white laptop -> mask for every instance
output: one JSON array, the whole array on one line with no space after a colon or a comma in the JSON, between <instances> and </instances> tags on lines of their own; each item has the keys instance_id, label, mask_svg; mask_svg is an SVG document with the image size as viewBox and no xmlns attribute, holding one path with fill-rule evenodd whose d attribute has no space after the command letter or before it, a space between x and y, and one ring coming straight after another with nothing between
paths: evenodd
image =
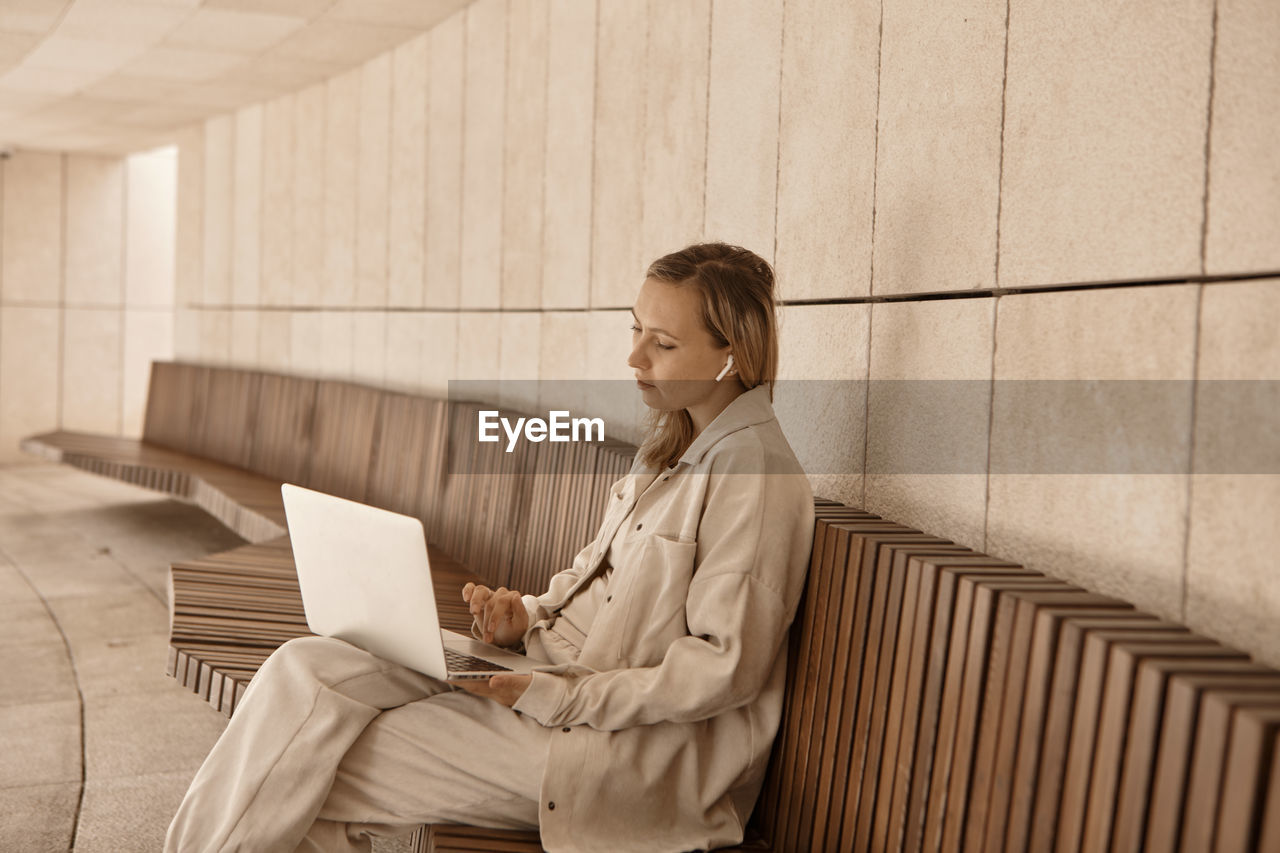
<instances>
[{"instance_id":1,"label":"white laptop","mask_svg":"<svg viewBox=\"0 0 1280 853\"><path fill-rule=\"evenodd\" d=\"M308 627L314 634L342 639L383 658L440 679L486 679L497 672L527 673L542 662L440 627L421 520L286 483L281 490Z\"/></svg>"}]
</instances>

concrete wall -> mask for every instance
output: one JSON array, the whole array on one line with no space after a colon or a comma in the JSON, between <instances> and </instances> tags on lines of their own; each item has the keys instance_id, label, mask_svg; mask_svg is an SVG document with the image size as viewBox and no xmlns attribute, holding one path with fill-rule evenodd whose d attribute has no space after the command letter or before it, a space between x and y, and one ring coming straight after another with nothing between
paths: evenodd
<instances>
[{"instance_id":1,"label":"concrete wall","mask_svg":"<svg viewBox=\"0 0 1280 853\"><path fill-rule=\"evenodd\" d=\"M693 240L724 239L748 246L776 262L784 307L784 372L787 377L842 380L968 380L987 390L963 415L889 406L859 381L817 401L779 400L779 410L819 492L1131 601L1280 662L1279 481L1278 475L992 474L990 465L1027 438L1025 417L992 380L1280 378L1280 84L1280 12L1273 0L1140 0L1136 2L793 0L480 0L422 37L324 84L193 127L181 143L176 351L183 358L343 377L410 390L442 390L448 378L627 378L627 309L648 260ZM925 437L958 440L978 454L978 466L958 474L876 473L909 468ZM1165 426L1193 459L1195 425L1209 413L1193 399Z\"/></svg>"},{"instance_id":2,"label":"concrete wall","mask_svg":"<svg viewBox=\"0 0 1280 853\"><path fill-rule=\"evenodd\" d=\"M17 444L23 436L58 428L140 436L151 360L172 358L176 150L169 148L124 159L21 151L0 166L0 463L21 459Z\"/></svg>"}]
</instances>

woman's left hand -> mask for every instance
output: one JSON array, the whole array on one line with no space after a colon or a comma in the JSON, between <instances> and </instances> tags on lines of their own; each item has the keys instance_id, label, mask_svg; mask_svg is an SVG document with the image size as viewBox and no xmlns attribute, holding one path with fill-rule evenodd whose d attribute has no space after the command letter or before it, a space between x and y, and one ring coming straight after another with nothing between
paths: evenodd
<instances>
[{"instance_id":1,"label":"woman's left hand","mask_svg":"<svg viewBox=\"0 0 1280 853\"><path fill-rule=\"evenodd\" d=\"M513 706L523 694L533 679L531 675L508 674L498 674L490 677L489 681L473 680L454 682L465 690L474 694L486 697L509 707Z\"/></svg>"}]
</instances>

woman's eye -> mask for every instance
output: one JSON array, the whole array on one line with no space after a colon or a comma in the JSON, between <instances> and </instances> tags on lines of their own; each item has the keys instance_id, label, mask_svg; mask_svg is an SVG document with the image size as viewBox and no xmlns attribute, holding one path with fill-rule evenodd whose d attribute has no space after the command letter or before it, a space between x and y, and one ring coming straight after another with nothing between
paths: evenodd
<instances>
[{"instance_id":1,"label":"woman's eye","mask_svg":"<svg viewBox=\"0 0 1280 853\"><path fill-rule=\"evenodd\" d=\"M663 344L655 340L654 343L659 349L666 350L676 349L674 345L669 345ZM637 324L632 324L629 329L635 334L639 334L643 331Z\"/></svg>"}]
</instances>

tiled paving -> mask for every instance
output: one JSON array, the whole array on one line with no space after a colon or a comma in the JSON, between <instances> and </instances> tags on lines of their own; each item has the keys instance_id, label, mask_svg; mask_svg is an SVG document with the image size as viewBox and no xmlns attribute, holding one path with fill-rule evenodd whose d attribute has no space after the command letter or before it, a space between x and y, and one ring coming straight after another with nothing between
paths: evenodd
<instances>
[{"instance_id":1,"label":"tiled paving","mask_svg":"<svg viewBox=\"0 0 1280 853\"><path fill-rule=\"evenodd\" d=\"M0 849L39 853L46 851L158 851L170 818L197 767L225 724L225 719L164 675L168 628L166 589L169 562L234 547L242 541L198 509L155 493L62 467L42 465L0 466Z\"/></svg>"},{"instance_id":2,"label":"tiled paving","mask_svg":"<svg viewBox=\"0 0 1280 853\"><path fill-rule=\"evenodd\" d=\"M225 726L226 718L164 674L168 642L167 590L169 563L234 548L244 542L199 509L157 493L55 464L0 465L0 851L20 853L153 853L160 850L167 825L198 766ZM407 839L375 840L375 853L404 853Z\"/></svg>"}]
</instances>

